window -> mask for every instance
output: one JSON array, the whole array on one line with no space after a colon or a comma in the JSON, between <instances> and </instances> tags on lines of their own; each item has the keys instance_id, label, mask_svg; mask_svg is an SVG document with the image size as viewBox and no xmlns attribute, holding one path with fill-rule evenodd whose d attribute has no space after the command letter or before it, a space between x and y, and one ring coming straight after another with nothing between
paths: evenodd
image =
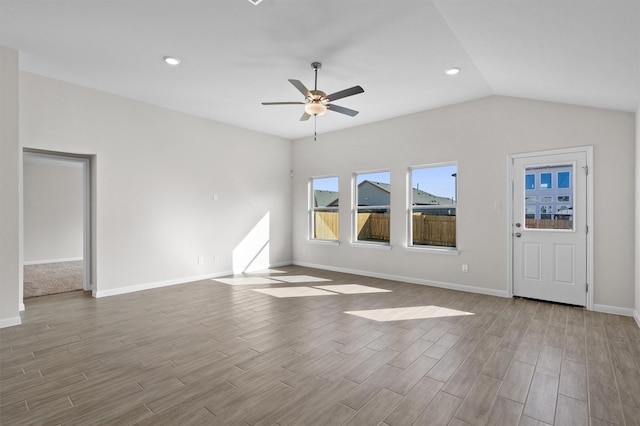
<instances>
[{"instance_id":1,"label":"window","mask_svg":"<svg viewBox=\"0 0 640 426\"><path fill-rule=\"evenodd\" d=\"M552 187L552 173L541 173L540 176L541 181L540 188L551 189Z\"/></svg>"},{"instance_id":2,"label":"window","mask_svg":"<svg viewBox=\"0 0 640 426\"><path fill-rule=\"evenodd\" d=\"M384 171L382 172L356 174L354 181L355 185L354 194L356 207L354 211L355 216L354 221L354 241L361 242L368 242L388 244L390 240L390 172Z\"/></svg>"},{"instance_id":3,"label":"window","mask_svg":"<svg viewBox=\"0 0 640 426\"><path fill-rule=\"evenodd\" d=\"M563 172L558 172L557 176L558 182L558 188L562 189L563 188L570 188L570 172L568 171L561 171Z\"/></svg>"},{"instance_id":4,"label":"window","mask_svg":"<svg viewBox=\"0 0 640 426\"><path fill-rule=\"evenodd\" d=\"M535 175L533 174L527 174L525 178L526 179L525 182L526 189L535 189Z\"/></svg>"},{"instance_id":5,"label":"window","mask_svg":"<svg viewBox=\"0 0 640 426\"><path fill-rule=\"evenodd\" d=\"M339 237L339 205L338 176L333 177L311 178L310 183L310 238L321 240L333 240L337 241Z\"/></svg>"},{"instance_id":6,"label":"window","mask_svg":"<svg viewBox=\"0 0 640 426\"><path fill-rule=\"evenodd\" d=\"M457 199L457 165L453 164L415 168L410 169L410 209L409 230L410 236L409 240L411 246L419 246L456 247L456 221Z\"/></svg>"}]
</instances>

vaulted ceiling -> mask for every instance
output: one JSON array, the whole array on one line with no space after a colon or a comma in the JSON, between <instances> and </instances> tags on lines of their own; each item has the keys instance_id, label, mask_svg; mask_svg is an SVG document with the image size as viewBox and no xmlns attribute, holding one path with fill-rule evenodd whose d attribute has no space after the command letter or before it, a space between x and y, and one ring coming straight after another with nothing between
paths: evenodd
<instances>
[{"instance_id":1,"label":"vaulted ceiling","mask_svg":"<svg viewBox=\"0 0 640 426\"><path fill-rule=\"evenodd\" d=\"M338 105L360 111L354 118L330 111L317 118L318 134L496 94L634 112L640 104L640 0L264 0L257 5L245 0L0 0L0 44L19 50L22 70L85 86L210 119L291 139L307 136L313 132L313 119L301 123L303 105L263 106L261 101L302 101L302 94L286 80L296 79L313 88L312 61L324 64L318 75L318 88L329 93L360 84L366 92L334 102ZM179 66L169 66L161 59L167 54L181 59ZM449 77L444 71L452 67L460 68L460 73Z\"/></svg>"}]
</instances>

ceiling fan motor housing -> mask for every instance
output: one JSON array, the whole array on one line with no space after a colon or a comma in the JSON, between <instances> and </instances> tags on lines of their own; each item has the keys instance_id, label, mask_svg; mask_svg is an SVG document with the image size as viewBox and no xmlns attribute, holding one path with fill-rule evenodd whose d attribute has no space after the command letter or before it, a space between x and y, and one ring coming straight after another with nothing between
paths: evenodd
<instances>
[{"instance_id":1,"label":"ceiling fan motor housing","mask_svg":"<svg viewBox=\"0 0 640 426\"><path fill-rule=\"evenodd\" d=\"M325 92L318 90L310 90L309 92L309 96L306 97L305 100L307 103L314 102L318 102L327 103L328 101L327 97Z\"/></svg>"}]
</instances>

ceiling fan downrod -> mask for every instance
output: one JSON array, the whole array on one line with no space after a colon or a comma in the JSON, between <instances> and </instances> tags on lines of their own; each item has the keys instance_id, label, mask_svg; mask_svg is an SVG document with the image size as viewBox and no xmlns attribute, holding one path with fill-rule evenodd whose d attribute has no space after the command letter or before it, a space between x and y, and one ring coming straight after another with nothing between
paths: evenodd
<instances>
[{"instance_id":1,"label":"ceiling fan downrod","mask_svg":"<svg viewBox=\"0 0 640 426\"><path fill-rule=\"evenodd\" d=\"M317 84L318 70L322 68L322 64L319 62L313 62L312 61L311 66L314 71L315 75L314 87L314 91L317 91Z\"/></svg>"}]
</instances>

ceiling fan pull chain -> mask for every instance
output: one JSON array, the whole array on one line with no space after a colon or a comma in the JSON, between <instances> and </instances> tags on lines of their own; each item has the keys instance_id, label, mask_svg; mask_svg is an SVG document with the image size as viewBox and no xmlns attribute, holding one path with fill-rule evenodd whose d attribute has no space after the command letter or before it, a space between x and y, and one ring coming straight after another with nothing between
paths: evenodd
<instances>
[{"instance_id":1,"label":"ceiling fan pull chain","mask_svg":"<svg viewBox=\"0 0 640 426\"><path fill-rule=\"evenodd\" d=\"M317 115L314 115L314 142L317 141Z\"/></svg>"}]
</instances>

